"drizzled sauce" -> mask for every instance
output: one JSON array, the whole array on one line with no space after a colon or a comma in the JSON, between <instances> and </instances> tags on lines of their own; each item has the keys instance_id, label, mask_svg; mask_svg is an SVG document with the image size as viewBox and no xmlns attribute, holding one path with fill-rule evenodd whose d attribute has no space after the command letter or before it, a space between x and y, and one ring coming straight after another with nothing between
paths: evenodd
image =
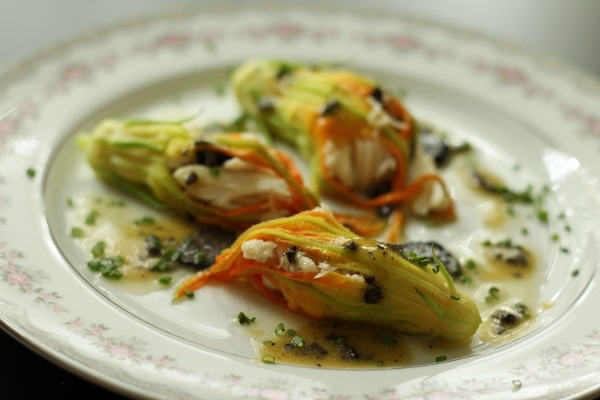
<instances>
[{"instance_id":1,"label":"drizzled sauce","mask_svg":"<svg viewBox=\"0 0 600 400\"><path fill-rule=\"evenodd\" d=\"M464 285L457 281L457 288L475 299L482 310L483 323L471 343L451 343L428 339L407 337L393 328L341 321L301 319L302 323L293 326L294 333L279 335L273 333L275 327L247 327L246 332L255 344L258 359L263 361L323 368L391 368L432 363L442 356L451 358L469 355L472 348L478 346L489 347L512 340L525 333L535 325L535 314L532 310L528 318L510 329L500 332L490 322L493 312L507 305L510 298L521 298L518 291L506 293L512 287L520 285L524 288L531 284L537 261L534 252L526 248L521 249L528 261L526 265L515 265L488 254L482 245L476 271L466 271L473 279L472 286ZM94 226L85 230L89 233L78 241L87 254L95 243L101 240L107 241L107 251L124 256L125 262L121 269L124 278L114 282L120 289L134 293L144 293L155 290L172 290L171 286L158 283L166 273L174 275L173 283L183 276L196 272L189 269L179 269L162 272L152 271L152 265L156 260L148 256L145 241L147 235L154 235L165 241L180 242L198 227L176 218L159 217L148 223L140 223L144 216L131 211L107 206L108 202L101 203L94 197L81 198L71 221L79 221L93 209L99 210L99 217ZM475 186L470 186L479 208L485 227L500 228L506 223L508 217L506 201ZM489 304L484 301L488 281L505 282L505 286L499 285L502 295L499 301ZM486 171L485 178L501 186L502 181ZM302 345L298 344L296 337L301 337ZM257 319L262 318L257 309ZM456 175L462 177L460 170Z\"/></svg>"},{"instance_id":2,"label":"drizzled sauce","mask_svg":"<svg viewBox=\"0 0 600 400\"><path fill-rule=\"evenodd\" d=\"M312 321L293 329L293 333L283 332L279 335L273 334L270 339L263 341L258 347L262 361L271 360L276 363L281 363L330 368L366 368L397 367L409 365L413 360L412 352L403 335L394 329L344 321L323 320L325 321Z\"/></svg>"}]
</instances>

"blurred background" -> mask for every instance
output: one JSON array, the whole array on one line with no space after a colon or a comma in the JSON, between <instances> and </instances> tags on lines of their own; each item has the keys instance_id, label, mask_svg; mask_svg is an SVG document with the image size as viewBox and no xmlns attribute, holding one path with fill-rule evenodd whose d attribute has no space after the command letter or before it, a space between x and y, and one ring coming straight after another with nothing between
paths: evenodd
<instances>
[{"instance_id":1,"label":"blurred background","mask_svg":"<svg viewBox=\"0 0 600 400\"><path fill-rule=\"evenodd\" d=\"M296 7L308 8L320 5L341 5L349 9L362 9L366 7L372 10L411 16L472 31L516 45L533 53L543 55L573 66L600 79L600 1L596 0L381 0L358 1L352 0L328 1L291 1L279 0L279 4L288 3ZM94 31L106 29L119 24L205 5L221 4L218 0L17 0L0 0L0 75L44 50ZM42 393L47 397L60 399L79 398L84 394L93 398L116 399L120 397L81 379L47 361L7 334L0 331L0 399L19 399L34 398L33 394Z\"/></svg>"},{"instance_id":2,"label":"blurred background","mask_svg":"<svg viewBox=\"0 0 600 400\"><path fill-rule=\"evenodd\" d=\"M533 52L548 55L565 61L600 77L600 1L594 0L374 0L365 1L355 0L304 0L281 0L276 3L308 8L320 5L340 4L349 9L359 9L364 8L420 17L440 23L459 27L516 44ZM219 4L219 0L29 0L0 0L0 72L20 61L26 59L55 44L75 38L83 33L106 28L123 22L202 5ZM241 0L247 5L249 0Z\"/></svg>"}]
</instances>

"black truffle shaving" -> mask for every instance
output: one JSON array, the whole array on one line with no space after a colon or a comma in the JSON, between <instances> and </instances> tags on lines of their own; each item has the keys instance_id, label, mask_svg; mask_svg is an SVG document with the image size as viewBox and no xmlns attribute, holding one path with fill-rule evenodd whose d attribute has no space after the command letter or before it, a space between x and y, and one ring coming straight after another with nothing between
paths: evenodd
<instances>
[{"instance_id":1,"label":"black truffle shaving","mask_svg":"<svg viewBox=\"0 0 600 400\"><path fill-rule=\"evenodd\" d=\"M359 247L357 243L353 241L349 241L351 242L347 243L345 247L350 250L354 251L358 249Z\"/></svg>"},{"instance_id":2,"label":"black truffle shaving","mask_svg":"<svg viewBox=\"0 0 600 400\"><path fill-rule=\"evenodd\" d=\"M462 275L462 269L459 261L448 251L439 244L432 241L416 241L414 242L410 242L394 244L389 245L390 248L399 252L401 256L410 261L411 258L414 259L415 255L421 259L428 259L431 265L435 265L435 261L432 254L432 245L433 247L433 251L438 259L444 266L449 274L454 278L458 277Z\"/></svg>"},{"instance_id":3,"label":"black truffle shaving","mask_svg":"<svg viewBox=\"0 0 600 400\"><path fill-rule=\"evenodd\" d=\"M187 185L190 185L198 180L198 176L195 172L191 172L187 177L185 181L186 186Z\"/></svg>"},{"instance_id":4,"label":"black truffle shaving","mask_svg":"<svg viewBox=\"0 0 600 400\"><path fill-rule=\"evenodd\" d=\"M179 261L183 263L200 269L204 269L211 266L214 262L216 256L224 249L230 247L237 237L235 233L215 227L206 227L198 230L186 238L181 245L177 249L181 254Z\"/></svg>"},{"instance_id":5,"label":"black truffle shaving","mask_svg":"<svg viewBox=\"0 0 600 400\"><path fill-rule=\"evenodd\" d=\"M340 103L336 100L329 100L325 105L321 111L320 115L323 116L327 116L332 115L335 111L339 109L340 105Z\"/></svg>"},{"instance_id":6,"label":"black truffle shaving","mask_svg":"<svg viewBox=\"0 0 600 400\"><path fill-rule=\"evenodd\" d=\"M378 102L381 103L383 102L383 92L381 88L377 87L375 87L371 93L370 96Z\"/></svg>"},{"instance_id":7,"label":"black truffle shaving","mask_svg":"<svg viewBox=\"0 0 600 400\"><path fill-rule=\"evenodd\" d=\"M292 245L288 250L286 250L284 254L290 264L295 264L296 262L297 247L296 245Z\"/></svg>"},{"instance_id":8,"label":"black truffle shaving","mask_svg":"<svg viewBox=\"0 0 600 400\"><path fill-rule=\"evenodd\" d=\"M199 165L203 165L207 167L218 167L222 166L228 160L232 158L231 156L220 152L213 149L203 148L202 146L203 142L200 142L196 144L200 146L196 150L196 161Z\"/></svg>"},{"instance_id":9,"label":"black truffle shaving","mask_svg":"<svg viewBox=\"0 0 600 400\"><path fill-rule=\"evenodd\" d=\"M341 359L346 361L353 360L357 360L359 357L359 355L354 348L344 343L343 342L340 346L340 355Z\"/></svg>"},{"instance_id":10,"label":"black truffle shaving","mask_svg":"<svg viewBox=\"0 0 600 400\"><path fill-rule=\"evenodd\" d=\"M161 242L159 238L155 235L150 234L146 236L145 240L146 248L147 251L150 256L154 256L156 257L161 255L162 253L163 247Z\"/></svg>"},{"instance_id":11,"label":"black truffle shaving","mask_svg":"<svg viewBox=\"0 0 600 400\"><path fill-rule=\"evenodd\" d=\"M421 127L418 137L418 143L424 152L430 156L434 161L437 167L440 168L448 164L450 160L455 154L469 150L470 146L466 143L454 145L450 145L440 134L427 127Z\"/></svg>"},{"instance_id":12,"label":"black truffle shaving","mask_svg":"<svg viewBox=\"0 0 600 400\"><path fill-rule=\"evenodd\" d=\"M528 319L530 318L528 308L522 304L517 304L510 307L505 307L495 310L490 316L491 327L494 329L494 333L500 335L505 334L509 331L513 330L517 328Z\"/></svg>"},{"instance_id":13,"label":"black truffle shaving","mask_svg":"<svg viewBox=\"0 0 600 400\"><path fill-rule=\"evenodd\" d=\"M430 131L424 130L418 136L418 142L425 153L432 157L435 163L438 168L444 166L448 161L451 155L451 150L445 141L438 135Z\"/></svg>"},{"instance_id":14,"label":"black truffle shaving","mask_svg":"<svg viewBox=\"0 0 600 400\"><path fill-rule=\"evenodd\" d=\"M323 356L321 355L325 355L329 352L321 346L321 345L316 342L312 342L307 348L309 353L318 355Z\"/></svg>"},{"instance_id":15,"label":"black truffle shaving","mask_svg":"<svg viewBox=\"0 0 600 400\"><path fill-rule=\"evenodd\" d=\"M364 280L367 282L367 287L364 294L364 299L365 303L370 304L377 304L382 300L384 296L382 288L374 283L374 278L368 278Z\"/></svg>"}]
</instances>

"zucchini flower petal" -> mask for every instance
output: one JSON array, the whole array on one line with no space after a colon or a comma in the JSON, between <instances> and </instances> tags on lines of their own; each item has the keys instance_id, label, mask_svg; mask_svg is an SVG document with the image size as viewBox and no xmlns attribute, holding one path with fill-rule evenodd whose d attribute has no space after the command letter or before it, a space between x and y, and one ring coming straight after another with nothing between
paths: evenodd
<instances>
[{"instance_id":1,"label":"zucchini flower petal","mask_svg":"<svg viewBox=\"0 0 600 400\"><path fill-rule=\"evenodd\" d=\"M435 263L412 262L410 255L403 252L401 246L360 237L340 224L329 210L320 207L298 214L257 224L240 235L233 245L219 254L210 268L190 277L178 288L174 299L179 299L187 293L198 289L210 282L224 282L242 278L271 300L293 311L303 313L314 318L334 318L394 326L405 333L458 340L469 339L476 331L481 322L480 314L474 302L468 297L458 292L445 268L434 255Z\"/></svg>"},{"instance_id":2,"label":"zucchini flower petal","mask_svg":"<svg viewBox=\"0 0 600 400\"><path fill-rule=\"evenodd\" d=\"M387 207L408 204L414 214L448 220L455 218L453 203L443 181L435 172L435 165L425 168L426 163L419 162L419 167L410 173L411 161L426 156L417 150L417 123L399 100L370 79L350 71L307 67L303 65L280 61L255 59L239 66L232 75L232 83L239 102L245 113L251 115L270 135L291 142L311 163L311 183L322 193L364 209Z\"/></svg>"},{"instance_id":3,"label":"zucchini flower petal","mask_svg":"<svg viewBox=\"0 0 600 400\"><path fill-rule=\"evenodd\" d=\"M79 142L98 177L123 188L157 207L176 210L209 225L219 225L233 230L244 229L258 222L273 218L292 215L302 210L310 209L318 204L314 196L303 186L301 174L287 154L268 147L258 138L247 134L225 133L203 136L196 135L181 123L148 121L121 121L109 119L102 122L90 134L81 136Z\"/></svg>"}]
</instances>

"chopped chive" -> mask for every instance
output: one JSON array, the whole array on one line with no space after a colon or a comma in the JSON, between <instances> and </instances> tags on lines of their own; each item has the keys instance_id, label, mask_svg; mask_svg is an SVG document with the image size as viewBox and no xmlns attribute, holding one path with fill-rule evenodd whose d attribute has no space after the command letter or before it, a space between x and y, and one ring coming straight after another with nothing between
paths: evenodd
<instances>
[{"instance_id":1,"label":"chopped chive","mask_svg":"<svg viewBox=\"0 0 600 400\"><path fill-rule=\"evenodd\" d=\"M344 335L340 335L333 333L326 337L326 339L335 344L340 344L344 343L346 338Z\"/></svg>"},{"instance_id":2,"label":"chopped chive","mask_svg":"<svg viewBox=\"0 0 600 400\"><path fill-rule=\"evenodd\" d=\"M33 167L29 167L28 169L27 167L26 173L27 177L31 178L35 177L36 173L36 171Z\"/></svg>"},{"instance_id":3,"label":"chopped chive","mask_svg":"<svg viewBox=\"0 0 600 400\"><path fill-rule=\"evenodd\" d=\"M492 286L494 287L489 288L488 292L488 296L485 297L485 299L486 303L490 303L494 301L499 299L499 288Z\"/></svg>"},{"instance_id":4,"label":"chopped chive","mask_svg":"<svg viewBox=\"0 0 600 400\"><path fill-rule=\"evenodd\" d=\"M160 284L165 285L169 285L172 281L172 276L168 275L163 275L158 281Z\"/></svg>"},{"instance_id":5,"label":"chopped chive","mask_svg":"<svg viewBox=\"0 0 600 400\"><path fill-rule=\"evenodd\" d=\"M571 274L573 278L574 277L577 277L579 275L579 271L580 270L576 269L574 270L573 270Z\"/></svg>"},{"instance_id":6,"label":"chopped chive","mask_svg":"<svg viewBox=\"0 0 600 400\"><path fill-rule=\"evenodd\" d=\"M178 250L175 249L171 250L172 249L168 250L167 251L165 255L166 255L170 261L175 262L177 262L181 257L181 252Z\"/></svg>"},{"instance_id":7,"label":"chopped chive","mask_svg":"<svg viewBox=\"0 0 600 400\"><path fill-rule=\"evenodd\" d=\"M134 221L134 224L137 225L147 225L152 224L156 221L155 220L153 217L149 216L143 216L143 217Z\"/></svg>"},{"instance_id":8,"label":"chopped chive","mask_svg":"<svg viewBox=\"0 0 600 400\"><path fill-rule=\"evenodd\" d=\"M101 273L101 275L107 278L114 279L118 279L122 277L122 273L119 271L119 267L123 265L124 261L119 255L111 257L104 257L92 260L87 263L88 267L93 271Z\"/></svg>"},{"instance_id":9,"label":"chopped chive","mask_svg":"<svg viewBox=\"0 0 600 400\"><path fill-rule=\"evenodd\" d=\"M203 251L198 251L195 256L196 262L197 263L201 263L205 261L206 259L206 253L202 252Z\"/></svg>"},{"instance_id":10,"label":"chopped chive","mask_svg":"<svg viewBox=\"0 0 600 400\"><path fill-rule=\"evenodd\" d=\"M70 232L71 237L78 238L80 238L84 236L84 230L78 227L74 227L72 228L71 229L71 234Z\"/></svg>"},{"instance_id":11,"label":"chopped chive","mask_svg":"<svg viewBox=\"0 0 600 400\"><path fill-rule=\"evenodd\" d=\"M283 336L286 332L285 326L283 323L279 323L276 327L274 331L274 333L278 336Z\"/></svg>"},{"instance_id":12,"label":"chopped chive","mask_svg":"<svg viewBox=\"0 0 600 400\"><path fill-rule=\"evenodd\" d=\"M300 336L294 336L290 341L290 343L296 347L297 347L301 348L305 346L305 342L303 338Z\"/></svg>"},{"instance_id":13,"label":"chopped chive","mask_svg":"<svg viewBox=\"0 0 600 400\"><path fill-rule=\"evenodd\" d=\"M437 356L435 360L437 362L442 362L447 360L447 356L445 355L440 355L442 356Z\"/></svg>"},{"instance_id":14,"label":"chopped chive","mask_svg":"<svg viewBox=\"0 0 600 400\"><path fill-rule=\"evenodd\" d=\"M89 212L85 219L85 224L88 225L94 225L96 222L97 217L99 216L99 212L95 210L93 210Z\"/></svg>"},{"instance_id":15,"label":"chopped chive","mask_svg":"<svg viewBox=\"0 0 600 400\"><path fill-rule=\"evenodd\" d=\"M91 252L94 258L99 258L104 256L105 249L106 245L104 241L99 241L92 247Z\"/></svg>"},{"instance_id":16,"label":"chopped chive","mask_svg":"<svg viewBox=\"0 0 600 400\"><path fill-rule=\"evenodd\" d=\"M109 201L109 206L124 207L126 204L124 200L116 199L112 199L114 200Z\"/></svg>"},{"instance_id":17,"label":"chopped chive","mask_svg":"<svg viewBox=\"0 0 600 400\"><path fill-rule=\"evenodd\" d=\"M186 291L185 294L186 297L191 299L195 297L195 295L193 291Z\"/></svg>"},{"instance_id":18,"label":"chopped chive","mask_svg":"<svg viewBox=\"0 0 600 400\"><path fill-rule=\"evenodd\" d=\"M275 363L275 358L273 355L269 354L265 354L261 357L261 361L264 363L273 364Z\"/></svg>"},{"instance_id":19,"label":"chopped chive","mask_svg":"<svg viewBox=\"0 0 600 400\"><path fill-rule=\"evenodd\" d=\"M165 271L169 266L169 262L166 260L161 258L150 268L154 271Z\"/></svg>"},{"instance_id":20,"label":"chopped chive","mask_svg":"<svg viewBox=\"0 0 600 400\"><path fill-rule=\"evenodd\" d=\"M515 391L516 391L520 390L522 386L522 382L520 380L516 380L516 379L512 381L512 383L514 387Z\"/></svg>"}]
</instances>

